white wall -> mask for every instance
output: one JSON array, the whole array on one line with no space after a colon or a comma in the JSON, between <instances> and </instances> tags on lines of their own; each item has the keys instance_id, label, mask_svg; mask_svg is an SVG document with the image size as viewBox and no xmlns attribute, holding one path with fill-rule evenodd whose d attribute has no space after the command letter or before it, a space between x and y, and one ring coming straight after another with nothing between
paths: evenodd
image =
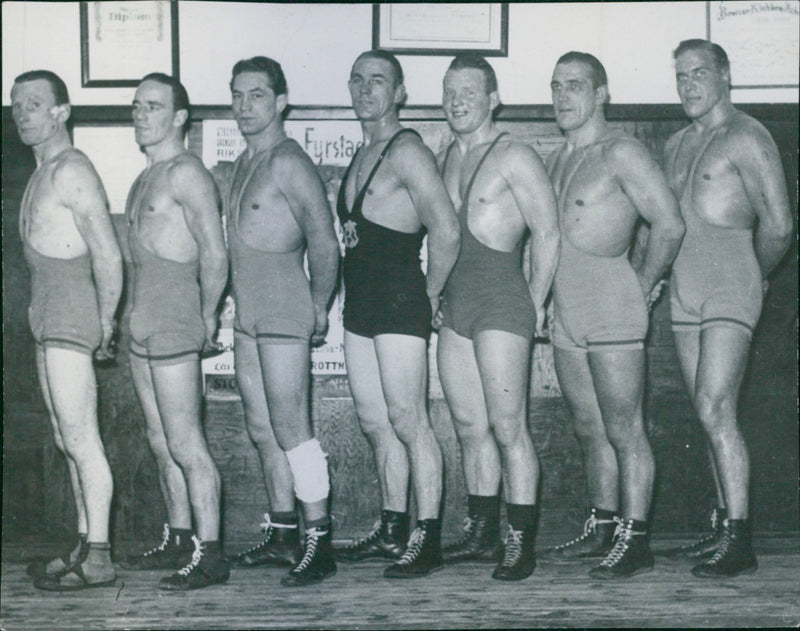
<instances>
[{"instance_id":1,"label":"white wall","mask_svg":"<svg viewBox=\"0 0 800 631\"><path fill-rule=\"evenodd\" d=\"M671 51L681 39L706 36L705 2L626 2L574 3L511 3L509 7L509 57L490 59L498 74L501 97L506 104L549 104L549 78L556 58L570 49L595 53L607 67L613 103L676 103ZM350 105L346 84L352 62L358 53L372 46L372 4L278 4L231 2L201 2L182 0L179 4L181 78L195 104L228 104L230 67L240 58L261 54L275 57L283 65L289 84L291 102L296 105ZM13 77L24 70L50 68L66 79L74 105L129 105L133 94L132 88L81 88L79 6L77 2L2 2L2 103L7 106ZM441 80L450 58L443 56L400 56L406 74L410 105L429 105L441 102ZM798 102L798 89L733 90L735 102Z\"/></svg>"}]
</instances>

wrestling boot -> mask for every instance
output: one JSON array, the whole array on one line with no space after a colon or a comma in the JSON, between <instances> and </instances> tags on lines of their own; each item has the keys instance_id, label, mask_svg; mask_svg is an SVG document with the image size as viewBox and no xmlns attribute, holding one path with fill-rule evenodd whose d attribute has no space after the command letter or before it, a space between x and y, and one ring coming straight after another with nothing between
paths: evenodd
<instances>
[{"instance_id":1,"label":"wrestling boot","mask_svg":"<svg viewBox=\"0 0 800 631\"><path fill-rule=\"evenodd\" d=\"M515 530L509 525L504 544L504 553L502 562L495 567L492 575L492 579L507 581L518 581L529 577L533 572L536 566L536 560L534 540L534 529L530 528L526 530Z\"/></svg>"},{"instance_id":2,"label":"wrestling boot","mask_svg":"<svg viewBox=\"0 0 800 631\"><path fill-rule=\"evenodd\" d=\"M75 560L57 573L34 580L34 587L47 591L64 592L78 591L90 588L107 587L113 586L116 581L116 573L110 554L111 547L109 543L97 543L93 542L81 544L80 552Z\"/></svg>"},{"instance_id":3,"label":"wrestling boot","mask_svg":"<svg viewBox=\"0 0 800 631\"><path fill-rule=\"evenodd\" d=\"M647 542L647 535L644 522L628 519L615 518L617 525L614 537L614 545L603 561L589 572L590 577L600 579L620 579L651 571L655 563Z\"/></svg>"},{"instance_id":4,"label":"wrestling boot","mask_svg":"<svg viewBox=\"0 0 800 631\"><path fill-rule=\"evenodd\" d=\"M563 544L547 549L539 555L539 559L546 562L561 563L587 558L601 558L606 556L611 549L616 525L612 512L592 507L589 517L584 524L583 534L576 538ZM601 511L602 518L598 516L598 511Z\"/></svg>"},{"instance_id":5,"label":"wrestling boot","mask_svg":"<svg viewBox=\"0 0 800 631\"><path fill-rule=\"evenodd\" d=\"M229 579L230 569L228 562L222 555L220 541L205 542L192 535L192 541L194 545L194 551L188 564L172 575L161 579L158 585L159 589L167 591L184 591L202 588L212 585L224 583Z\"/></svg>"},{"instance_id":6,"label":"wrestling boot","mask_svg":"<svg viewBox=\"0 0 800 631\"><path fill-rule=\"evenodd\" d=\"M749 520L726 519L723 523L723 535L715 554L708 560L698 565L692 569L692 574L697 577L706 578L723 578L732 577L742 574L755 572L758 567L757 561L751 545L751 537Z\"/></svg>"},{"instance_id":7,"label":"wrestling boot","mask_svg":"<svg viewBox=\"0 0 800 631\"><path fill-rule=\"evenodd\" d=\"M717 507L712 510L710 519L712 528L711 533L703 536L696 542L690 545L683 546L665 551L664 555L670 557L682 557L695 560L707 559L714 555L723 537L724 531L723 523L726 517L726 509Z\"/></svg>"},{"instance_id":8,"label":"wrestling boot","mask_svg":"<svg viewBox=\"0 0 800 631\"><path fill-rule=\"evenodd\" d=\"M132 555L119 562L121 568L129 570L148 570L159 569L176 570L186 565L191 560L194 549L191 531L180 529L170 529L169 524L165 523L163 528L162 541L157 547L138 555Z\"/></svg>"},{"instance_id":9,"label":"wrestling boot","mask_svg":"<svg viewBox=\"0 0 800 631\"><path fill-rule=\"evenodd\" d=\"M238 567L253 567L266 564L295 566L300 560L302 556L302 550L300 545L299 530L296 524L292 525L285 525L272 522L269 513L264 513L265 522L260 524L264 532L264 539L261 543L246 551L229 558L231 564Z\"/></svg>"},{"instance_id":10,"label":"wrestling boot","mask_svg":"<svg viewBox=\"0 0 800 631\"><path fill-rule=\"evenodd\" d=\"M380 521L375 523L372 530L368 536L346 547L336 550L336 559L345 562L355 562L374 558L397 560L401 557L406 548L409 529L409 518L407 513L383 510Z\"/></svg>"},{"instance_id":11,"label":"wrestling boot","mask_svg":"<svg viewBox=\"0 0 800 631\"><path fill-rule=\"evenodd\" d=\"M503 557L503 546L500 540L498 519L490 519L485 516L472 515L464 519L464 534L460 540L444 548L442 552L443 560L446 564L467 561L489 562L496 563Z\"/></svg>"},{"instance_id":12,"label":"wrestling boot","mask_svg":"<svg viewBox=\"0 0 800 631\"><path fill-rule=\"evenodd\" d=\"M310 528L305 531L305 551L301 560L281 581L282 586L295 587L307 586L322 582L326 577L334 575L337 571L332 544L332 535L330 525L320 527Z\"/></svg>"},{"instance_id":13,"label":"wrestling boot","mask_svg":"<svg viewBox=\"0 0 800 631\"><path fill-rule=\"evenodd\" d=\"M384 570L384 578L420 578L428 575L443 568L441 541L441 519L425 519L417 521L417 526L412 533L408 541L405 551L398 561Z\"/></svg>"},{"instance_id":14,"label":"wrestling boot","mask_svg":"<svg viewBox=\"0 0 800 631\"><path fill-rule=\"evenodd\" d=\"M81 555L82 547L86 545L87 541L87 533L79 533L77 545L72 549L52 559L38 559L28 564L26 571L31 578L38 579L48 576L53 576L73 563Z\"/></svg>"}]
</instances>

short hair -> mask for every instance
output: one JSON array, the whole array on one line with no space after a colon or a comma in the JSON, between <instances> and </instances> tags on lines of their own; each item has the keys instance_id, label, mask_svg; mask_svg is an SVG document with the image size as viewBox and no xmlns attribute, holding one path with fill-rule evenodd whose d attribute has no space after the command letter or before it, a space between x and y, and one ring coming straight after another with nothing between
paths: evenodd
<instances>
[{"instance_id":1,"label":"short hair","mask_svg":"<svg viewBox=\"0 0 800 631\"><path fill-rule=\"evenodd\" d=\"M146 81L153 81L167 86L171 88L173 100L173 111L186 110L189 115L183 126L183 132L186 133L190 125L191 110L188 94L185 88L179 80L167 74L160 72L153 72L146 75L140 80L139 85Z\"/></svg>"},{"instance_id":2,"label":"short hair","mask_svg":"<svg viewBox=\"0 0 800 631\"><path fill-rule=\"evenodd\" d=\"M710 54L715 64L718 71L723 71L730 72L730 64L729 59L724 49L719 45L710 41L702 39L688 39L680 42L678 46L673 52L673 59L676 60L682 53L693 51L703 51Z\"/></svg>"},{"instance_id":3,"label":"short hair","mask_svg":"<svg viewBox=\"0 0 800 631\"><path fill-rule=\"evenodd\" d=\"M473 52L465 52L457 55L451 62L447 70L475 69L481 71L484 77L487 93L497 92L498 88L498 84L496 74L492 66L487 62L485 58Z\"/></svg>"},{"instance_id":4,"label":"short hair","mask_svg":"<svg viewBox=\"0 0 800 631\"><path fill-rule=\"evenodd\" d=\"M571 51L564 54L557 60L556 65L564 63L580 62L589 66L592 73L592 87L595 89L599 87L608 85L608 81L606 71L602 63L595 56L588 53L575 51Z\"/></svg>"},{"instance_id":5,"label":"short hair","mask_svg":"<svg viewBox=\"0 0 800 631\"><path fill-rule=\"evenodd\" d=\"M389 52L382 49L371 49L360 54L353 63L353 67L361 60L367 58L382 60L388 62L392 68L394 83L394 87L404 84L404 75L402 67L396 56Z\"/></svg>"},{"instance_id":6,"label":"short hair","mask_svg":"<svg viewBox=\"0 0 800 631\"><path fill-rule=\"evenodd\" d=\"M237 75L247 72L263 73L267 76L270 88L276 96L287 94L288 88L285 76L280 63L266 56L256 56L251 58L238 61L233 67L230 88L233 89L233 81Z\"/></svg>"},{"instance_id":7,"label":"short hair","mask_svg":"<svg viewBox=\"0 0 800 631\"><path fill-rule=\"evenodd\" d=\"M54 95L56 104L57 105L69 104L70 102L68 91L65 83L58 75L51 71L47 70L31 70L20 74L15 78L14 83L21 83L39 80L44 80L48 82Z\"/></svg>"}]
</instances>

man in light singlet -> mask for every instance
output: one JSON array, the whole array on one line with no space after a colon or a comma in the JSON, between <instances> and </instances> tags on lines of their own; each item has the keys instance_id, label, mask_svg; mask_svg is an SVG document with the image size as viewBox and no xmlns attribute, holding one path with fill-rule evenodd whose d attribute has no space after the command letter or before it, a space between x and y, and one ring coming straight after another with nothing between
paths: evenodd
<instances>
[{"instance_id":1,"label":"man in light singlet","mask_svg":"<svg viewBox=\"0 0 800 631\"><path fill-rule=\"evenodd\" d=\"M160 590L190 590L227 581L230 567L222 555L220 539L220 477L203 435L200 353L219 349L215 340L219 301L227 280L227 263L219 207L219 194L212 177L198 158L185 149L184 138L189 116L189 99L183 86L171 76L154 72L142 78L134 97L132 112L136 141L147 156L147 166L133 184L127 202L130 250L133 263L130 364L134 385L145 416L148 442L155 457L168 518L161 545L143 555L131 557L122 565L129 569L173 569L177 572L160 580Z\"/></svg>"},{"instance_id":2,"label":"man in light singlet","mask_svg":"<svg viewBox=\"0 0 800 631\"><path fill-rule=\"evenodd\" d=\"M459 229L454 210L437 170L434 156L415 132L399 125L398 108L406 97L402 69L396 57L382 50L362 52L351 69L349 85L354 111L361 122L365 143L355 155L343 179L339 193L338 210L346 248L344 264L345 303L344 314L344 344L349 383L361 425L375 453L383 503L381 519L368 537L338 552L340 559L350 561L379 557L396 561L383 574L389 578L416 578L442 568L440 511L443 479L442 455L427 412L427 344L433 315L438 311L439 297L459 250ZM417 506L417 525L407 541L409 469ZM421 272L419 254L425 230L429 240L427 277Z\"/></svg>"},{"instance_id":3,"label":"man in light singlet","mask_svg":"<svg viewBox=\"0 0 800 631\"><path fill-rule=\"evenodd\" d=\"M606 557L589 574L597 578L623 578L653 569L653 558L646 540L655 466L645 430L642 407L645 369L644 339L648 328L648 307L658 293L657 284L677 252L684 229L677 204L660 169L640 142L622 131L608 126L602 109L608 97L607 74L598 59L586 53L570 52L559 58L552 76L551 88L556 120L566 137L566 143L548 158L547 166L558 196L561 234L560 258L553 286L555 324L553 333L555 368L583 453L592 510L583 536L547 552L544 557L553 560L588 557ZM650 225L650 241L635 269L627 256L637 224L642 219Z\"/></svg>"},{"instance_id":4,"label":"man in light singlet","mask_svg":"<svg viewBox=\"0 0 800 631\"><path fill-rule=\"evenodd\" d=\"M724 49L710 42L698 39L683 41L674 52L677 88L684 111L693 123L668 140L665 150L666 176L679 202L687 230L670 281L672 325L681 370L692 401L708 439L710 459L716 485L718 506L712 516L714 533L677 552L695 559L707 559L691 570L698 577L726 577L757 570L757 562L751 547L749 513L749 455L737 422L737 404L753 331L759 318L768 275L780 261L791 242L792 222L783 170L777 147L764 126L735 108L730 101L730 66Z\"/></svg>"},{"instance_id":5,"label":"man in light singlet","mask_svg":"<svg viewBox=\"0 0 800 631\"><path fill-rule=\"evenodd\" d=\"M443 109L456 140L448 147L440 170L455 207L460 209L461 251L443 293L438 348L438 370L460 443L468 496L468 515L463 539L443 550L445 562L480 561L499 562L492 577L501 580L520 580L530 576L535 567L536 496L539 477L538 461L527 427L527 402L531 341L534 334L543 337L546 317L545 302L556 267L559 243L559 231L555 195L541 159L529 145L515 141L496 127L491 116L499 101L496 74L483 57L468 53L457 56L450 65L443 82ZM503 556L499 530L501 479L505 479L506 510L509 524ZM530 285L521 270L523 240L529 230L532 238Z\"/></svg>"},{"instance_id":6,"label":"man in light singlet","mask_svg":"<svg viewBox=\"0 0 800 631\"><path fill-rule=\"evenodd\" d=\"M295 141L285 135L282 113L287 104L287 84L280 64L263 56L237 62L232 71L231 89L233 113L248 146L235 163L230 197L226 205L227 233L236 308L234 353L238 387L242 396L248 432L259 453L272 513L265 514L265 538L259 545L232 558L237 565L286 564L294 567L281 583L288 586L312 585L335 573L328 502L330 489L326 457L312 431L310 416L310 345L322 343L328 328L327 308L338 278L339 248L325 191L314 164ZM305 519L305 555L301 552L295 495L302 505ZM310 282L303 269L304 254L308 259Z\"/></svg>"},{"instance_id":7,"label":"man in light singlet","mask_svg":"<svg viewBox=\"0 0 800 631\"><path fill-rule=\"evenodd\" d=\"M36 356L39 380L58 449L65 455L77 514L79 542L75 548L54 559L30 564L28 570L36 587L52 591L71 591L114 584L116 575L110 556L109 513L114 485L98 427L96 379L92 359L111 359L115 314L122 288L122 260L111 222L105 190L90 160L72 146L66 124L71 112L66 85L56 74L45 70L33 70L17 76L11 91L12 115L22 142L33 149L37 167L25 190L20 212L20 232L32 281L29 320L36 343Z\"/></svg>"}]
</instances>

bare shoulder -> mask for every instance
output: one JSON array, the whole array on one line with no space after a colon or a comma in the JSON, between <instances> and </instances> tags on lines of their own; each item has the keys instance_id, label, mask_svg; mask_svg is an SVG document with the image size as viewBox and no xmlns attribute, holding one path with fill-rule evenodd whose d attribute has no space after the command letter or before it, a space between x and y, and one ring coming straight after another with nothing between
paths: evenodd
<instances>
[{"instance_id":1,"label":"bare shoulder","mask_svg":"<svg viewBox=\"0 0 800 631\"><path fill-rule=\"evenodd\" d=\"M500 140L497 147L499 155L504 163L509 163L512 167L529 165L532 162L538 165L543 165L541 158L531 145L526 142L515 140L509 136Z\"/></svg>"},{"instance_id":2,"label":"bare shoulder","mask_svg":"<svg viewBox=\"0 0 800 631\"><path fill-rule=\"evenodd\" d=\"M433 152L425 144L421 138L417 133L403 133L396 137L387 157L391 158L394 161L410 161L413 165L413 161L421 159L421 158L434 160Z\"/></svg>"},{"instance_id":3,"label":"bare shoulder","mask_svg":"<svg viewBox=\"0 0 800 631\"><path fill-rule=\"evenodd\" d=\"M90 183L100 183L100 179L90 159L82 152L76 148L72 148L61 153L57 158L53 168L52 175L54 183L58 186L63 184L70 185L74 185Z\"/></svg>"},{"instance_id":4,"label":"bare shoulder","mask_svg":"<svg viewBox=\"0 0 800 631\"><path fill-rule=\"evenodd\" d=\"M613 169L625 169L638 168L651 161L652 157L644 144L634 137L626 133L621 133L601 143L601 158Z\"/></svg>"},{"instance_id":5,"label":"bare shoulder","mask_svg":"<svg viewBox=\"0 0 800 631\"><path fill-rule=\"evenodd\" d=\"M213 178L200 159L190 152L185 152L180 154L171 160L166 166L167 174L170 184L180 190L184 190L188 187L205 186L213 182Z\"/></svg>"},{"instance_id":6,"label":"bare shoulder","mask_svg":"<svg viewBox=\"0 0 800 631\"><path fill-rule=\"evenodd\" d=\"M269 169L275 173L279 173L284 176L288 176L295 177L303 172L315 171L315 167L311 159L295 140L291 139L287 139L275 147L269 159Z\"/></svg>"},{"instance_id":7,"label":"bare shoulder","mask_svg":"<svg viewBox=\"0 0 800 631\"><path fill-rule=\"evenodd\" d=\"M775 148L775 143L765 126L754 118L738 110L721 128L721 137L731 158L735 158L740 151L761 151Z\"/></svg>"}]
</instances>

